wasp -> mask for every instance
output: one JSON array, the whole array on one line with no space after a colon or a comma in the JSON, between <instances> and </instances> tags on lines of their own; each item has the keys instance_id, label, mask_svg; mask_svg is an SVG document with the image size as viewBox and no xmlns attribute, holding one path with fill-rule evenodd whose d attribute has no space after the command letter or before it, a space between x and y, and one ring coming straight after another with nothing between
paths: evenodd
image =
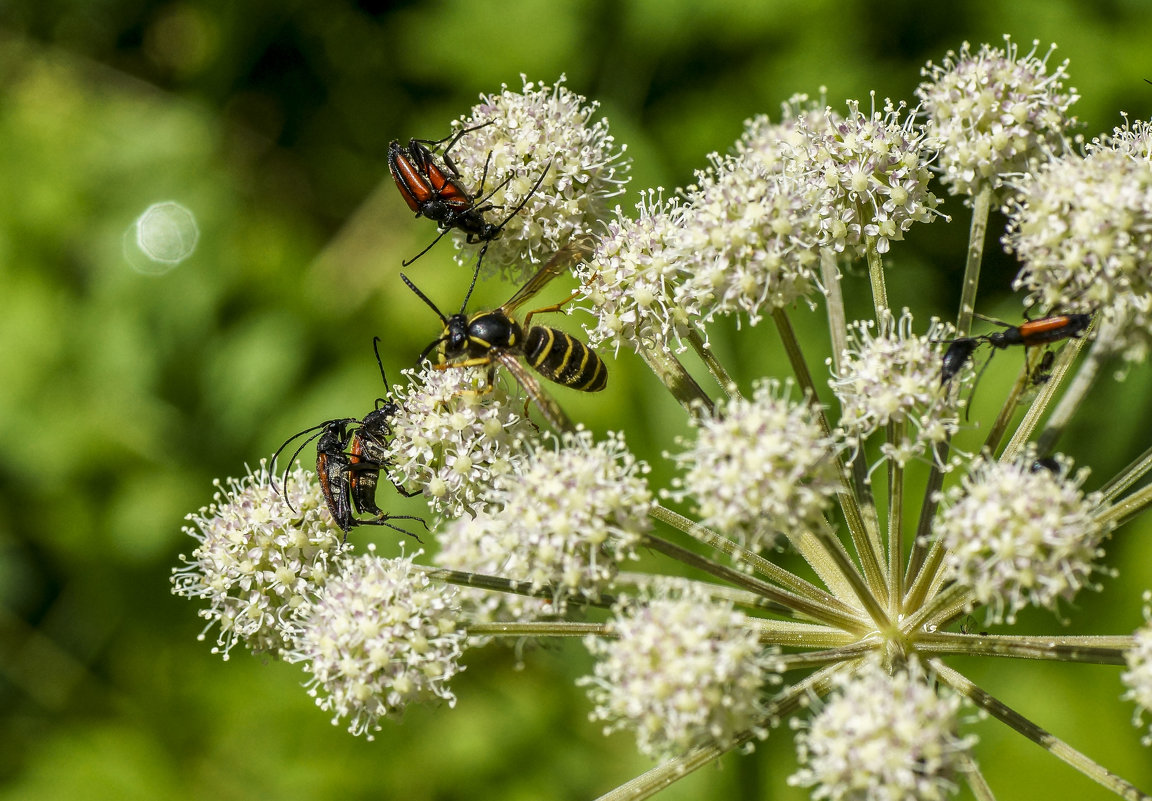
<instances>
[{"instance_id":1,"label":"wasp","mask_svg":"<svg viewBox=\"0 0 1152 801\"><path fill-rule=\"evenodd\" d=\"M476 282L479 266L459 312L447 318L406 276L400 274L406 285L439 316L444 326L442 335L428 346L421 355L422 360L434 347L439 349L437 368L441 369L490 365L498 362L513 375L540 409L550 424L559 429L571 428L571 424L555 402L545 394L537 381L523 366L519 359L523 357L540 375L556 383L584 392L598 392L605 388L607 381L606 367L600 357L587 345L571 335L556 328L532 324L533 315L559 311L574 295L560 303L527 312L522 325L512 316L516 309L535 296L553 279L587 256L588 248L585 243L570 242L562 248L506 302L495 310L475 312L470 317L464 313Z\"/></svg>"},{"instance_id":2,"label":"wasp","mask_svg":"<svg viewBox=\"0 0 1152 801\"><path fill-rule=\"evenodd\" d=\"M479 255L481 261L490 242L497 238L502 230L523 208L542 183L551 165L547 165L531 190L514 210L499 223L490 222L484 214L499 207L488 202L493 195L513 179L511 175L485 196L483 189L491 156L490 152L477 192L471 194L463 184L459 172L449 154L451 149L465 134L493 123L489 122L458 131L451 139L431 140L410 139L407 148L394 139L389 145L388 157L389 169L404 200L417 217L423 216L436 222L441 231L432 242L413 258L403 262L403 266L409 265L433 247L453 227L465 233L469 244L484 243ZM442 152L444 165L437 164L432 150L448 140Z\"/></svg>"},{"instance_id":3,"label":"wasp","mask_svg":"<svg viewBox=\"0 0 1152 801\"><path fill-rule=\"evenodd\" d=\"M397 491L407 498L420 493L406 489L388 473L387 442L392 433L390 421L399 411L398 403L378 397L375 409L362 419L346 418L329 420L299 432L284 442L273 456L273 462L290 443L302 436L309 434L292 455L283 475L286 483L288 469L309 442L316 441L316 476L333 520L346 533L358 525L382 525L414 537L412 533L391 523L395 519L416 520L427 528L427 524L417 516L388 514L376 506L375 497L380 472L384 473ZM379 354L377 337L373 340L377 360L387 391L388 385ZM358 519L357 515L370 515L371 519Z\"/></svg>"}]
</instances>

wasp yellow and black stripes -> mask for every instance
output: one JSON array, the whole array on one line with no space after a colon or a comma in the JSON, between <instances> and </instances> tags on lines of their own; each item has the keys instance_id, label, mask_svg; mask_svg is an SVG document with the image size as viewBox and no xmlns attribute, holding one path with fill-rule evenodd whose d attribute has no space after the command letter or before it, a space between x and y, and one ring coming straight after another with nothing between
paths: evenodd
<instances>
[{"instance_id":1,"label":"wasp yellow and black stripes","mask_svg":"<svg viewBox=\"0 0 1152 801\"><path fill-rule=\"evenodd\" d=\"M533 326L527 332L524 353L527 360L541 375L565 386L584 392L596 392L604 389L607 382L607 373L604 363L592 349L576 338L560 330L545 326Z\"/></svg>"}]
</instances>

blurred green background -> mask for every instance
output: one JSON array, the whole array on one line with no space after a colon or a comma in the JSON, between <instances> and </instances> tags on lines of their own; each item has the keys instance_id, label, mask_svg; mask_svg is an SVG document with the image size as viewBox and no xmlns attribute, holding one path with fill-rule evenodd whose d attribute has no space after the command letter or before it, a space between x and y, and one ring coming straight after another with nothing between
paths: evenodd
<instances>
[{"instance_id":1,"label":"blurred green background","mask_svg":"<svg viewBox=\"0 0 1152 801\"><path fill-rule=\"evenodd\" d=\"M649 767L625 734L603 739L571 679L588 668L574 644L527 651L522 670L511 648L473 652L453 709L416 709L370 744L331 725L300 688L301 672L236 651L230 663L210 654L192 603L169 595L168 571L194 543L180 532L183 516L211 500L213 478L241 474L292 433L324 419L364 414L381 391L370 338L385 338L385 365L393 379L439 331L437 321L397 280L400 261L429 242L434 226L413 220L387 177L388 140L439 136L485 92L566 74L572 90L596 99L634 161L627 207L641 188L685 185L711 150L726 151L753 113L773 114L791 93L828 87L829 103L876 94L910 101L923 63L969 41L1056 42L1084 99L1074 107L1089 137L1152 110L1152 6L1145 0L920 3L504 0L487 2L81 0L0 4L0 676L0 799L589 799ZM1138 744L1114 669L1004 663L958 664L991 690L1146 790L1152 789L1152 754ZM660 461L683 417L635 359L620 357L603 397L560 399L594 430L623 429L663 486L670 472ZM1150 383L1146 369L1097 389L1063 447L1103 480L1147 446ZM949 199L955 223L922 226L891 253L891 305L913 304L918 320L955 310L968 215ZM1002 726L984 722L979 755L1000 798L1111 798ZM1119 633L1135 628L1152 558L1147 524L1122 531L1109 553L1122 575L1069 611L1073 630ZM790 735L780 731L751 758L730 757L671 788L664 798L807 797L784 783L794 767ZM200 231L195 255L163 275L141 274L125 252L125 235L145 207L173 200L193 211ZM734 323L714 332L717 349L741 380L785 370L770 326L737 331ZM448 309L458 301L467 277L443 244L410 269L423 288ZM981 310L1013 320L1021 311L1006 291L1014 270L991 239ZM1018 367L1013 354L997 359L981 387L973 419L992 408ZM794 316L817 370L827 345L822 312L800 307ZM510 287L481 286L476 304L502 302ZM866 309L865 282L856 276L847 290ZM1023 622L1045 632L1057 625L1038 615Z\"/></svg>"}]
</instances>

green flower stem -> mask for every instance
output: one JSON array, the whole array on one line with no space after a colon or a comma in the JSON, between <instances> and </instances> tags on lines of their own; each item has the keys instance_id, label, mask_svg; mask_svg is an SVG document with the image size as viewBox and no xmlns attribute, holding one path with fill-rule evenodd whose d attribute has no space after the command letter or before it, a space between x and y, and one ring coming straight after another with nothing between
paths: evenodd
<instances>
[{"instance_id":1,"label":"green flower stem","mask_svg":"<svg viewBox=\"0 0 1152 801\"><path fill-rule=\"evenodd\" d=\"M845 614L837 610L785 591L733 568L728 567L654 535L648 534L642 538L641 545L652 549L684 564L701 570L722 580L764 596L771 605L764 607L783 616L801 616L816 622L862 634L871 627L856 614Z\"/></svg>"},{"instance_id":2,"label":"green flower stem","mask_svg":"<svg viewBox=\"0 0 1152 801\"><path fill-rule=\"evenodd\" d=\"M904 602L904 609L916 609L921 607L925 598L932 592L938 576L938 572L946 554L946 550L938 540L933 540L923 560L923 564L916 573ZM929 520L925 529L930 530L931 522Z\"/></svg>"},{"instance_id":3,"label":"green flower stem","mask_svg":"<svg viewBox=\"0 0 1152 801\"><path fill-rule=\"evenodd\" d=\"M981 689L961 674L947 666L938 659L930 659L929 663L936 674L937 678L1010 727L1029 739L1072 767L1122 798L1132 801L1149 801L1150 797L1128 782L1117 776Z\"/></svg>"},{"instance_id":4,"label":"green flower stem","mask_svg":"<svg viewBox=\"0 0 1152 801\"><path fill-rule=\"evenodd\" d=\"M703 341L698 330L694 327L690 327L686 338L728 398L741 396L735 382L722 364L716 357L714 352L708 344Z\"/></svg>"},{"instance_id":5,"label":"green flower stem","mask_svg":"<svg viewBox=\"0 0 1152 801\"><path fill-rule=\"evenodd\" d=\"M1086 340L1080 338L1070 343L1062 350L1053 366L1052 373L1049 379L1038 393L1026 412L1012 437L1000 457L1000 461L1012 461L1022 451L1052 399L1062 384L1064 378ZM1035 349L1034 353L1030 354L1027 365L1030 376L1034 373L1042 357L1041 349Z\"/></svg>"},{"instance_id":6,"label":"green flower stem","mask_svg":"<svg viewBox=\"0 0 1152 801\"><path fill-rule=\"evenodd\" d=\"M476 623L466 626L468 636L555 637L566 637L595 635L607 637L616 636L610 625L601 623L580 623L560 621L543 621L539 622Z\"/></svg>"},{"instance_id":7,"label":"green flower stem","mask_svg":"<svg viewBox=\"0 0 1152 801\"><path fill-rule=\"evenodd\" d=\"M876 238L868 235L865 251L869 269L869 275L871 283L876 316L877 321L889 310L883 266L881 254L876 250Z\"/></svg>"},{"instance_id":8,"label":"green flower stem","mask_svg":"<svg viewBox=\"0 0 1152 801\"><path fill-rule=\"evenodd\" d=\"M925 559L929 551L931 540L930 536L932 527L939 504L939 493L943 484L944 474L939 465L945 463L948 455L950 438L933 446L933 463L926 484L917 525L916 536L905 572L904 582L906 586L914 583L925 563ZM904 601L907 609L910 595Z\"/></svg>"},{"instance_id":9,"label":"green flower stem","mask_svg":"<svg viewBox=\"0 0 1152 801\"><path fill-rule=\"evenodd\" d=\"M996 801L995 796L976 763L969 754L965 753L961 757L959 769L970 789L976 801Z\"/></svg>"},{"instance_id":10,"label":"green flower stem","mask_svg":"<svg viewBox=\"0 0 1152 801\"><path fill-rule=\"evenodd\" d=\"M938 654L955 653L969 655L995 656L1052 661L1115 665L1126 665L1125 654L1134 644L1133 636L1032 636L963 634L939 631L917 635L915 647L921 653Z\"/></svg>"},{"instance_id":11,"label":"green flower stem","mask_svg":"<svg viewBox=\"0 0 1152 801\"><path fill-rule=\"evenodd\" d=\"M834 252L827 249L821 249L820 256L821 279L824 289L831 341L832 361L835 372L839 375L844 352L848 346L848 335L846 315L844 304L840 273L837 266Z\"/></svg>"},{"instance_id":12,"label":"green flower stem","mask_svg":"<svg viewBox=\"0 0 1152 801\"><path fill-rule=\"evenodd\" d=\"M952 584L933 595L918 608L910 606L905 608L917 610L900 622L900 630L907 634L917 631L927 626L938 625L943 621L949 620L962 613L971 599L970 591L958 584Z\"/></svg>"},{"instance_id":13,"label":"green flower stem","mask_svg":"<svg viewBox=\"0 0 1152 801\"><path fill-rule=\"evenodd\" d=\"M845 517L845 521L862 564L866 581L870 587L878 591L885 587L881 564L883 551L878 529L878 517L873 507L868 508L870 513L866 518L858 502L858 497L844 462L840 460L840 476L843 488L838 495ZM819 403L815 385L789 319L783 309L773 309L773 318L799 385L817 413L824 434L831 438L831 428L823 408Z\"/></svg>"},{"instance_id":14,"label":"green flower stem","mask_svg":"<svg viewBox=\"0 0 1152 801\"><path fill-rule=\"evenodd\" d=\"M841 599L855 597L851 582L841 577L837 569L830 567L841 563L810 545L812 538L798 538L794 544L808 563L822 576L827 572L835 580L842 591L825 579L825 583L837 593L833 596L757 554L742 547L702 525L661 505L657 505L650 511L650 516L675 528L698 541L748 565L781 587L813 602L837 609L846 615L858 615L858 611Z\"/></svg>"},{"instance_id":15,"label":"green flower stem","mask_svg":"<svg viewBox=\"0 0 1152 801\"><path fill-rule=\"evenodd\" d=\"M776 657L777 667L778 672L784 672L840 663L864 657L876 651L876 644L868 642L858 642L841 647L801 654L789 654Z\"/></svg>"},{"instance_id":16,"label":"green flower stem","mask_svg":"<svg viewBox=\"0 0 1152 801\"><path fill-rule=\"evenodd\" d=\"M1144 486L1096 515L1095 520L1103 525L1114 523L1118 526L1126 522L1152 504L1152 484Z\"/></svg>"},{"instance_id":17,"label":"green flower stem","mask_svg":"<svg viewBox=\"0 0 1152 801\"><path fill-rule=\"evenodd\" d=\"M802 648L841 648L859 643L857 635L821 625L763 618L756 618L751 621L759 632L760 642L780 646ZM874 646L868 645L869 650Z\"/></svg>"},{"instance_id":18,"label":"green flower stem","mask_svg":"<svg viewBox=\"0 0 1152 801\"><path fill-rule=\"evenodd\" d=\"M1018 376L988 434L983 446L983 450L989 453L996 453L1004 434L1019 403L1019 399L1030 382L1031 378L1027 362Z\"/></svg>"},{"instance_id":19,"label":"green flower stem","mask_svg":"<svg viewBox=\"0 0 1152 801\"><path fill-rule=\"evenodd\" d=\"M889 500L888 517L888 615L890 620L897 620L901 616L904 592L903 553L904 468L894 460L890 459L888 465ZM890 443L898 443L904 438L904 423L890 422L886 428Z\"/></svg>"},{"instance_id":20,"label":"green flower stem","mask_svg":"<svg viewBox=\"0 0 1152 801\"><path fill-rule=\"evenodd\" d=\"M456 585L544 599L553 601L557 596L558 588L550 584L533 589L533 582L519 582L500 577L442 568L437 568L414 564L413 568L426 574L430 579ZM614 605L616 601L614 596L602 594L594 600L578 595L579 604L607 608Z\"/></svg>"},{"instance_id":21,"label":"green flower stem","mask_svg":"<svg viewBox=\"0 0 1152 801\"><path fill-rule=\"evenodd\" d=\"M1103 364L1114 353L1113 342L1120 328L1126 320L1102 326L1085 361L1049 419L1047 424L1038 439L1038 453L1042 456L1050 454L1054 449L1056 443L1096 379Z\"/></svg>"},{"instance_id":22,"label":"green flower stem","mask_svg":"<svg viewBox=\"0 0 1152 801\"><path fill-rule=\"evenodd\" d=\"M972 215L960 305L957 317L957 336L964 337L970 333L979 281L988 221L993 193L991 185L985 183L972 199Z\"/></svg>"},{"instance_id":23,"label":"green flower stem","mask_svg":"<svg viewBox=\"0 0 1152 801\"><path fill-rule=\"evenodd\" d=\"M1104 502L1110 503L1145 475L1152 469L1152 448L1149 448L1104 485L1100 489Z\"/></svg>"},{"instance_id":24,"label":"green flower stem","mask_svg":"<svg viewBox=\"0 0 1152 801\"><path fill-rule=\"evenodd\" d=\"M713 402L675 356L657 345L638 348L639 354L657 377L668 389L680 404L693 416L701 414L701 407L710 415L714 410Z\"/></svg>"},{"instance_id":25,"label":"green flower stem","mask_svg":"<svg viewBox=\"0 0 1152 801\"><path fill-rule=\"evenodd\" d=\"M715 761L730 751L738 749L757 737L754 731L749 730L739 734L731 741L723 744L699 746L682 755L665 762L596 799L596 801L640 801L651 797L698 769ZM813 697L826 695L831 689L833 676L841 670L843 662L819 670L788 688L769 702L765 711L764 722L765 727L771 726L774 722L798 711Z\"/></svg>"}]
</instances>

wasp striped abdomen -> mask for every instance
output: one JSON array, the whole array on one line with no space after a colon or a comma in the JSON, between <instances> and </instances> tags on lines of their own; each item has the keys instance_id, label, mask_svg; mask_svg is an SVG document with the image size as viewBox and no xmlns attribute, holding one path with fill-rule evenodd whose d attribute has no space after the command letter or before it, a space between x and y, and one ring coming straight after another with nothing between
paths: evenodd
<instances>
[{"instance_id":1,"label":"wasp striped abdomen","mask_svg":"<svg viewBox=\"0 0 1152 801\"><path fill-rule=\"evenodd\" d=\"M534 325L528 330L523 351L527 360L541 375L557 383L583 392L595 392L605 389L607 381L607 372L602 360L589 346L563 331L545 326Z\"/></svg>"}]
</instances>

